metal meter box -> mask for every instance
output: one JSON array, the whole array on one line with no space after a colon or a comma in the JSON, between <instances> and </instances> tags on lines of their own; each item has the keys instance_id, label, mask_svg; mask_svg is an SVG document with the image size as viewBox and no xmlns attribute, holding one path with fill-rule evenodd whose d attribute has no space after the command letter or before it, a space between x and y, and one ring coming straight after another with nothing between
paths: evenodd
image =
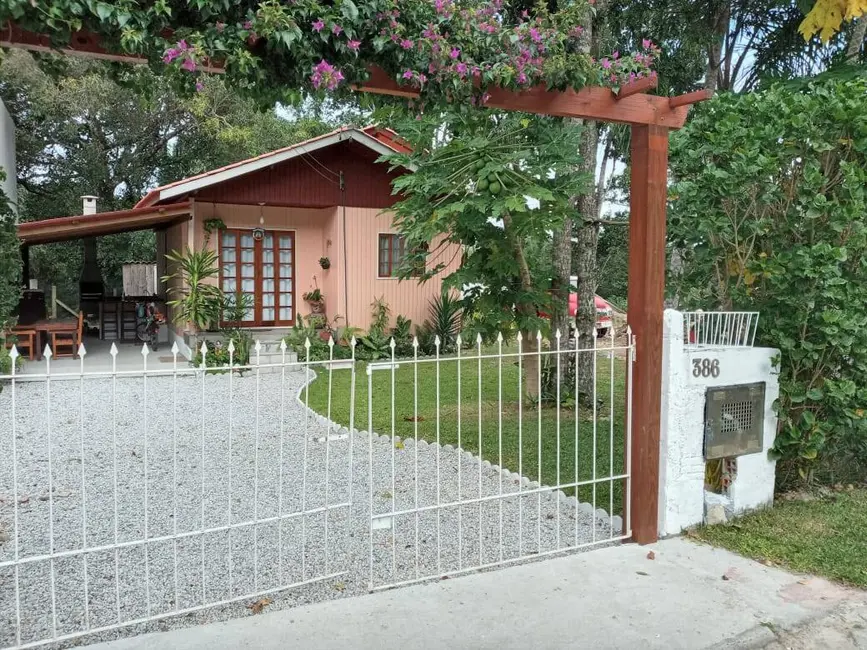
<instances>
[{"instance_id":1,"label":"metal meter box","mask_svg":"<svg viewBox=\"0 0 867 650\"><path fill-rule=\"evenodd\" d=\"M763 448L764 405L765 397L765 382L708 388L706 392L704 455L707 460L738 456L760 452Z\"/></svg>"}]
</instances>

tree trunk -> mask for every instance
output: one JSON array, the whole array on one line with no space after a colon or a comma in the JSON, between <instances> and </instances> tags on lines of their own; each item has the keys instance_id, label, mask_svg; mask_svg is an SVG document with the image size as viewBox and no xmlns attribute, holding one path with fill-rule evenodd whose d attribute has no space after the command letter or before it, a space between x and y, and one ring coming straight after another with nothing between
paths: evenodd
<instances>
[{"instance_id":1,"label":"tree trunk","mask_svg":"<svg viewBox=\"0 0 867 650\"><path fill-rule=\"evenodd\" d=\"M713 37L711 42L708 46L708 60L704 88L714 91L718 89L725 40L728 32L731 15L731 8L729 0L722 2L714 3L715 9L712 15L707 17L712 30Z\"/></svg>"},{"instance_id":2,"label":"tree trunk","mask_svg":"<svg viewBox=\"0 0 867 650\"><path fill-rule=\"evenodd\" d=\"M539 393L540 366L538 356L538 345L537 332L527 332L526 342L523 346L523 352L527 355L523 357L524 378L524 394L532 400L538 399ZM522 240L514 232L511 215L507 213L502 216L504 229L512 245L519 268L519 274L522 291L529 293L532 289L532 280ZM519 313L526 318L532 318L537 314L534 305L519 304L515 307ZM524 335L519 332L519 337Z\"/></svg>"},{"instance_id":3,"label":"tree trunk","mask_svg":"<svg viewBox=\"0 0 867 650\"><path fill-rule=\"evenodd\" d=\"M851 36L847 46L845 58L846 62L851 64L855 64L860 60L861 49L867 33L867 17L863 16L854 20Z\"/></svg>"},{"instance_id":4,"label":"tree trunk","mask_svg":"<svg viewBox=\"0 0 867 650\"><path fill-rule=\"evenodd\" d=\"M577 349L592 349L596 333L596 319L595 294L598 282L597 270L598 219L601 206L597 204L597 195L595 191L590 191L577 198L577 206L581 219L575 233L577 257L575 267L577 278L578 309L575 324L575 335ZM587 122L581 141L582 173L595 173L599 133L595 122ZM578 380L578 391L580 395L592 395L593 387L593 353L579 353L576 371Z\"/></svg>"}]
</instances>

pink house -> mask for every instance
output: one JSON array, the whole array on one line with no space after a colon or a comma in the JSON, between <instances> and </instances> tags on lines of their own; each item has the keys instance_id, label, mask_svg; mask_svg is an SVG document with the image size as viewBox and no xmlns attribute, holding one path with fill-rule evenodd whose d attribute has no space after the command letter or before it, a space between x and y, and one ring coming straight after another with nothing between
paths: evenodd
<instances>
[{"instance_id":1,"label":"pink house","mask_svg":"<svg viewBox=\"0 0 867 650\"><path fill-rule=\"evenodd\" d=\"M317 287L322 293L328 318L365 329L370 323L370 303L381 296L390 305L392 316L404 315L419 325L427 317L430 300L441 291L440 276L424 284L395 277L403 251L403 240L396 232L389 209L399 198L392 194L391 182L400 172L389 172L388 165L376 162L381 155L407 149L393 131L376 127L339 129L317 138L159 187L149 192L132 210L41 221L20 230L25 243L91 236L152 227L157 232L158 266L166 251L208 247L218 253L220 264L219 284L225 292L243 291L254 304L243 324L249 328L286 329L311 310L301 296ZM443 276L461 264L456 245L438 251L438 259L451 261ZM169 324L175 339L190 343L191 325Z\"/></svg>"}]
</instances>

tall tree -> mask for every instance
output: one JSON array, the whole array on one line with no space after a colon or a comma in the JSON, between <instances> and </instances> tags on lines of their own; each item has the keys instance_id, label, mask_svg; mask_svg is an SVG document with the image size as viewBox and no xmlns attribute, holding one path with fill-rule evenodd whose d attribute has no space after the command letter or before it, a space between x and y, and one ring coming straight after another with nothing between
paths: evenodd
<instances>
[{"instance_id":1,"label":"tall tree","mask_svg":"<svg viewBox=\"0 0 867 650\"><path fill-rule=\"evenodd\" d=\"M517 114L500 115L486 110L456 108L446 113L428 114L397 124L399 131L413 146L413 153L388 156L393 163L413 167L414 173L401 176L394 184L404 198L395 205L396 224L407 239L408 256L401 273L405 278L417 273L419 262L427 261L424 278L441 272L444 266L439 245L428 248L428 242L450 242L460 244L464 253L461 267L443 280L446 285L463 291L466 310L473 315L473 328L490 340L498 333L517 330L530 335L524 350L535 351L537 342L535 334L544 326L539 313L551 311L551 263L533 252L545 249L553 231L557 231L571 211L571 199L582 190L587 178L574 172L578 165L579 131L562 120ZM534 355L525 360L524 389L528 395L537 395L539 374ZM528 197L538 202L538 208L531 207Z\"/></svg>"}]
</instances>

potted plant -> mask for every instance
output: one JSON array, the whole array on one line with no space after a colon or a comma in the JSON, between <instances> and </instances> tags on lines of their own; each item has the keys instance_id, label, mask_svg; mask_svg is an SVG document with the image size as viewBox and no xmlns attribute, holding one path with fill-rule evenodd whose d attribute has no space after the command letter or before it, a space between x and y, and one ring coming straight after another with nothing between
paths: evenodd
<instances>
[{"instance_id":1,"label":"potted plant","mask_svg":"<svg viewBox=\"0 0 867 650\"><path fill-rule=\"evenodd\" d=\"M318 287L303 294L303 298L310 306L312 314L324 314L324 297Z\"/></svg>"},{"instance_id":2,"label":"potted plant","mask_svg":"<svg viewBox=\"0 0 867 650\"><path fill-rule=\"evenodd\" d=\"M331 264L329 258L327 257L321 257L319 260L319 264L322 269L325 270L329 269Z\"/></svg>"}]
</instances>

